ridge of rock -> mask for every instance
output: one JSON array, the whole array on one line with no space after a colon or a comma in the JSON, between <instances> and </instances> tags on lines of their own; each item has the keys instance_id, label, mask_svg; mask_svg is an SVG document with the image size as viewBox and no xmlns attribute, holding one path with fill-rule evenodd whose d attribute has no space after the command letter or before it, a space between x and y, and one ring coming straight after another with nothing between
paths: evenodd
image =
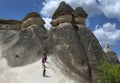
<instances>
[{"instance_id":1,"label":"ridge of rock","mask_svg":"<svg viewBox=\"0 0 120 83\"><path fill-rule=\"evenodd\" d=\"M59 16L69 14L71 15L73 10L71 6L68 4L67 4L63 1L62 1L56 10L52 17L52 19L54 19Z\"/></svg>"},{"instance_id":2,"label":"ridge of rock","mask_svg":"<svg viewBox=\"0 0 120 83\"><path fill-rule=\"evenodd\" d=\"M10 20L0 19L0 30L17 30L15 31L21 30L21 27L22 21L14 20Z\"/></svg>"},{"instance_id":3,"label":"ridge of rock","mask_svg":"<svg viewBox=\"0 0 120 83\"><path fill-rule=\"evenodd\" d=\"M103 49L105 53L109 52L113 51L112 50L109 45L110 44L106 44Z\"/></svg>"},{"instance_id":4,"label":"ridge of rock","mask_svg":"<svg viewBox=\"0 0 120 83\"><path fill-rule=\"evenodd\" d=\"M110 44L106 44L103 49L103 50L107 56L108 59L111 64L117 64L115 63L119 64L120 63L117 57L117 54L113 51L112 50L109 45Z\"/></svg>"},{"instance_id":5,"label":"ridge of rock","mask_svg":"<svg viewBox=\"0 0 120 83\"><path fill-rule=\"evenodd\" d=\"M14 20L10 20L0 19L0 24L21 24L22 22L23 21Z\"/></svg>"}]
</instances>

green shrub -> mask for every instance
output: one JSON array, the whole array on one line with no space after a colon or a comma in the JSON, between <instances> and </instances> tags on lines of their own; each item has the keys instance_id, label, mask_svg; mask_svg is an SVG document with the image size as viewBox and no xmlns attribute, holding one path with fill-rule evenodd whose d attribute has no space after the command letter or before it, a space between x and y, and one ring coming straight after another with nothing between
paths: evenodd
<instances>
[{"instance_id":1,"label":"green shrub","mask_svg":"<svg viewBox=\"0 0 120 83\"><path fill-rule=\"evenodd\" d=\"M107 60L103 60L103 63L98 67L100 71L99 76L100 74L100 83L120 83L120 64L110 64Z\"/></svg>"}]
</instances>

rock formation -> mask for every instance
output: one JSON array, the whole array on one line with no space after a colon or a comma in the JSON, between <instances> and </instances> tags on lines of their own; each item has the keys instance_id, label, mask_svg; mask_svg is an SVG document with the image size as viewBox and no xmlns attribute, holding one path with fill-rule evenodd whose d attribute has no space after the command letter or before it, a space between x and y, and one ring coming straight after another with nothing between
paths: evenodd
<instances>
[{"instance_id":1,"label":"rock formation","mask_svg":"<svg viewBox=\"0 0 120 83\"><path fill-rule=\"evenodd\" d=\"M88 15L87 14L82 8L83 7L77 7L72 13L74 17L74 22L75 24L79 24L81 26L86 26L86 25L85 22L86 24L86 19Z\"/></svg>"},{"instance_id":2,"label":"rock formation","mask_svg":"<svg viewBox=\"0 0 120 83\"><path fill-rule=\"evenodd\" d=\"M119 61L117 57L117 54L113 51L112 50L109 45L110 44L106 44L104 48L103 49L107 56L107 57L109 60L111 64L115 64L119 63Z\"/></svg>"},{"instance_id":3,"label":"rock formation","mask_svg":"<svg viewBox=\"0 0 120 83\"><path fill-rule=\"evenodd\" d=\"M23 66L32 63L40 59L42 51L46 51L49 56L51 56L51 58L56 67L57 68L62 72L64 76L74 80L74 83L99 83L98 71L97 67L101 64L101 60L105 58L109 59L111 63L119 63L117 59L118 58L114 56L115 54L114 52L110 50L109 45L105 46L104 51L103 50L99 43L99 42L94 35L86 26L85 21L86 23L87 13L80 7L79 7L74 10L73 11L72 7L64 2L61 2L57 9L53 15L51 24L52 26L50 30L48 36L48 32L44 27L45 22L44 21L38 13L34 12L30 13L24 17L22 21L8 20L0 20L0 45L2 46L3 56L7 59L8 65L12 67Z\"/></svg>"},{"instance_id":4,"label":"rock formation","mask_svg":"<svg viewBox=\"0 0 120 83\"><path fill-rule=\"evenodd\" d=\"M52 26L56 26L60 24L60 23L67 22L72 22L72 13L73 9L69 6L71 5L66 4L65 2L61 2L58 8L55 12L52 18L52 23L51 21Z\"/></svg>"},{"instance_id":5,"label":"rock formation","mask_svg":"<svg viewBox=\"0 0 120 83\"><path fill-rule=\"evenodd\" d=\"M95 81L99 79L97 76L97 71L98 73L97 68L101 63L101 59L107 58L106 57L106 56L102 49L102 48L99 43L99 42L92 32L87 28L85 24L87 16L88 16L85 12L81 7L79 7L77 8L73 11L74 21L74 27L75 27L77 31L76 31L79 36L81 40L81 42L87 55L88 61L91 69L92 77L92 79L96 82L94 83L98 83Z\"/></svg>"},{"instance_id":6,"label":"rock formation","mask_svg":"<svg viewBox=\"0 0 120 83\"><path fill-rule=\"evenodd\" d=\"M33 24L35 24L43 27L45 23L44 21L38 13L34 12L30 13L23 18L22 29L30 26Z\"/></svg>"},{"instance_id":7,"label":"rock formation","mask_svg":"<svg viewBox=\"0 0 120 83\"><path fill-rule=\"evenodd\" d=\"M1 39L0 37L1 41L2 40L1 44L4 49L3 54L4 56L7 60L9 65L13 67L18 66L29 64L39 59L41 54L44 49L44 43L43 43L45 39L46 39L48 35L47 36L47 31L43 26L43 22L40 20L37 19L43 19L40 16L39 17L38 16L36 20L36 17L30 17L26 19L25 18L25 22L23 19L23 23L21 25L25 27L23 29L19 26L20 30L16 31L14 29L10 30L0 30ZM28 20L30 26L25 26L23 25L28 25L27 22ZM29 14L26 16L30 16ZM31 21L33 21L33 22L29 22ZM35 22L37 23L34 23Z\"/></svg>"},{"instance_id":8,"label":"rock formation","mask_svg":"<svg viewBox=\"0 0 120 83\"><path fill-rule=\"evenodd\" d=\"M97 74L98 72L97 68L101 63L101 59L106 58L106 54L103 52L102 48L99 43L99 42L93 34L86 26L85 21L86 23L87 13L80 7L79 7L74 10L67 4L64 2L62 2L57 9L53 15L51 25L52 23L52 25L49 36L49 41L51 46L50 47L51 51L52 50L51 54L55 56L54 57L58 67L63 68L65 68L61 70L65 73L68 72L67 74L72 77L70 78L77 78L73 80L79 80L78 83L98 83L99 78ZM63 11L60 10L64 9L63 10ZM68 73L70 72L72 72L72 73ZM74 66L71 66L72 65Z\"/></svg>"}]
</instances>

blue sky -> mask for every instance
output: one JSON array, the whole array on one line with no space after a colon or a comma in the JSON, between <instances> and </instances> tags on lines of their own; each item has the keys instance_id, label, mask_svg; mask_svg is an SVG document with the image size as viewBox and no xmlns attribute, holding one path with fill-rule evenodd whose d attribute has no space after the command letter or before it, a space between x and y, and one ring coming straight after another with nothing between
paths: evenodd
<instances>
[{"instance_id":1,"label":"blue sky","mask_svg":"<svg viewBox=\"0 0 120 83\"><path fill-rule=\"evenodd\" d=\"M109 43L112 49L120 56L120 4L120 0L85 0L64 0L65 2L70 4L74 9L79 6L83 7L83 8L88 14L89 15L86 22L87 27L89 27L98 39L99 40L101 45L103 46L108 43ZM34 11L39 13L46 22L46 23L45 27L49 28L50 26L49 22L50 23L52 15L58 6L58 4L63 0L0 0L0 19L11 19L22 20L23 18L26 14Z\"/></svg>"}]
</instances>

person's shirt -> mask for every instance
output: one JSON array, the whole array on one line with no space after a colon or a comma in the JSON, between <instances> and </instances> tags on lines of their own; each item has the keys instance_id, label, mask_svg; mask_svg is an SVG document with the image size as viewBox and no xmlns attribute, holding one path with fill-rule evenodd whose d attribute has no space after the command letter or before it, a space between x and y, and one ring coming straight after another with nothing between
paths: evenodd
<instances>
[{"instance_id":1,"label":"person's shirt","mask_svg":"<svg viewBox=\"0 0 120 83\"><path fill-rule=\"evenodd\" d=\"M45 63L45 58L42 58L42 63Z\"/></svg>"}]
</instances>

